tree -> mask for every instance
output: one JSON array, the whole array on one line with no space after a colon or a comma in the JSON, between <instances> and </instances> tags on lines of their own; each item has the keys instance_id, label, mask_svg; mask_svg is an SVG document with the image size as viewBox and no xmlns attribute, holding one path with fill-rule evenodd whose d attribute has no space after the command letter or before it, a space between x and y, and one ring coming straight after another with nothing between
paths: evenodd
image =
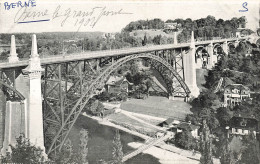
<instances>
[{"instance_id":1,"label":"tree","mask_svg":"<svg viewBox=\"0 0 260 164\"><path fill-rule=\"evenodd\" d=\"M220 160L221 164L235 164L236 162L236 158L235 160L234 154L231 149L230 146L229 140L226 137L222 143L220 151L221 151L220 154Z\"/></svg>"},{"instance_id":2,"label":"tree","mask_svg":"<svg viewBox=\"0 0 260 164\"><path fill-rule=\"evenodd\" d=\"M217 113L216 116L221 126L224 127L228 125L230 118L231 120L232 115L231 110L230 112L229 108L221 107L217 109Z\"/></svg>"},{"instance_id":3,"label":"tree","mask_svg":"<svg viewBox=\"0 0 260 164\"><path fill-rule=\"evenodd\" d=\"M200 160L200 164L213 164L212 153L212 143L209 129L207 125L206 120L203 120L203 127L201 135L200 148L201 156Z\"/></svg>"},{"instance_id":4,"label":"tree","mask_svg":"<svg viewBox=\"0 0 260 164\"><path fill-rule=\"evenodd\" d=\"M243 142L244 150L243 148L242 153L240 163L251 164L259 164L260 162L260 154L259 145L259 141L257 141L254 135L255 134L250 134L249 136L244 138L242 142Z\"/></svg>"},{"instance_id":5,"label":"tree","mask_svg":"<svg viewBox=\"0 0 260 164\"><path fill-rule=\"evenodd\" d=\"M87 159L88 150L87 146L88 142L88 131L84 129L81 129L80 134L80 143L79 148L80 160L82 164L88 164Z\"/></svg>"},{"instance_id":6,"label":"tree","mask_svg":"<svg viewBox=\"0 0 260 164\"><path fill-rule=\"evenodd\" d=\"M72 144L70 139L67 139L64 144L61 150L62 151L60 151L53 157L52 158L55 163L60 164L67 163L71 163L77 160L77 156L75 156L75 154L73 152Z\"/></svg>"},{"instance_id":7,"label":"tree","mask_svg":"<svg viewBox=\"0 0 260 164\"><path fill-rule=\"evenodd\" d=\"M5 163L40 163L44 161L43 150L31 144L29 139L24 138L24 135L20 135L17 139L16 137L16 142L17 142L15 146L11 145L10 144L11 150L12 151L8 153L7 156L2 159L2 162Z\"/></svg>"},{"instance_id":8,"label":"tree","mask_svg":"<svg viewBox=\"0 0 260 164\"><path fill-rule=\"evenodd\" d=\"M113 151L112 151L114 162L116 164L122 164L123 162L122 163L123 156L122 145L121 143L119 130L116 130L116 132L113 142Z\"/></svg>"},{"instance_id":9,"label":"tree","mask_svg":"<svg viewBox=\"0 0 260 164\"><path fill-rule=\"evenodd\" d=\"M181 133L177 133L175 136L175 144L181 148L188 149L186 150L191 150L196 148L196 142L191 133L188 129L184 129Z\"/></svg>"},{"instance_id":10,"label":"tree","mask_svg":"<svg viewBox=\"0 0 260 164\"><path fill-rule=\"evenodd\" d=\"M147 37L145 33L144 38L142 42L142 44L144 47L147 43Z\"/></svg>"},{"instance_id":11,"label":"tree","mask_svg":"<svg viewBox=\"0 0 260 164\"><path fill-rule=\"evenodd\" d=\"M94 98L93 98L89 100L88 104L87 104L85 109L84 110L84 111L89 112L94 115L97 115L101 113L104 109L104 105L98 100Z\"/></svg>"}]
</instances>

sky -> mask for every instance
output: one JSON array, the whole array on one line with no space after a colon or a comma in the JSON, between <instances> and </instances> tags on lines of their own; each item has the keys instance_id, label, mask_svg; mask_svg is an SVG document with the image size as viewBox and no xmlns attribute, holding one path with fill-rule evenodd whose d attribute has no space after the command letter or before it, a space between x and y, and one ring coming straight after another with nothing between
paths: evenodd
<instances>
[{"instance_id":1,"label":"sky","mask_svg":"<svg viewBox=\"0 0 260 164\"><path fill-rule=\"evenodd\" d=\"M0 33L13 33L26 32L30 33L49 32L91 32L95 31L110 32L119 32L128 24L133 21L159 18L163 20L181 18L185 19L188 18L195 19L204 18L209 15L213 16L217 19L221 18L225 20L234 17L246 16L248 22L246 27L254 30L259 27L259 0L231 0L227 1L221 0L208 0L194 1L196 0L184 1L177 0L169 1L129 1L117 1L113 0L107 1L86 1L56 0L20 0L20 5L16 4L19 0L0 0ZM29 7L22 7L26 1L29 5ZM12 8L11 2L15 3ZM238 10L243 10L242 12Z\"/></svg>"}]
</instances>

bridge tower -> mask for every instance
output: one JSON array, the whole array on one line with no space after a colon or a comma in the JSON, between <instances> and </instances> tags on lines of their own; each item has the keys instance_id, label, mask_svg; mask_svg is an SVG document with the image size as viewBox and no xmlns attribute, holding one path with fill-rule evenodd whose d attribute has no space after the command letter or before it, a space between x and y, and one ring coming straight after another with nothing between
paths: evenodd
<instances>
[{"instance_id":1,"label":"bridge tower","mask_svg":"<svg viewBox=\"0 0 260 164\"><path fill-rule=\"evenodd\" d=\"M177 45L178 43L177 36L177 32L174 32L174 45Z\"/></svg>"},{"instance_id":2,"label":"bridge tower","mask_svg":"<svg viewBox=\"0 0 260 164\"><path fill-rule=\"evenodd\" d=\"M11 43L10 52L10 56L8 57L8 61L9 63L13 63L19 61L18 56L17 58L16 48L15 41L15 37L13 34L11 37Z\"/></svg>"},{"instance_id":3,"label":"bridge tower","mask_svg":"<svg viewBox=\"0 0 260 164\"><path fill-rule=\"evenodd\" d=\"M27 118L28 122L28 138L30 139L31 143L38 147L40 147L45 152L44 142L43 125L42 103L41 81L41 73L44 71L41 67L40 59L38 54L37 47L36 34L32 35L32 42L31 55L29 60L29 64L26 68L22 70L24 75L24 81L26 82L26 86L24 86L27 90L26 98L27 100L28 114Z\"/></svg>"},{"instance_id":4,"label":"bridge tower","mask_svg":"<svg viewBox=\"0 0 260 164\"><path fill-rule=\"evenodd\" d=\"M191 42L190 49L188 53L184 53L183 56L184 71L184 79L191 92L191 96L196 97L200 94L199 89L197 85L196 78L196 70L195 55L196 51L195 44L194 36L194 32L192 30L191 38Z\"/></svg>"}]
</instances>

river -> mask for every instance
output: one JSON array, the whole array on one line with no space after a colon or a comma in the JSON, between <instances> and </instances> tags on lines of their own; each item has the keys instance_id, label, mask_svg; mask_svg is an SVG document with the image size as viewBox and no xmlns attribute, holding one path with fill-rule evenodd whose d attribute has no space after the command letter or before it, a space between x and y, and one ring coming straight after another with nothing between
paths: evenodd
<instances>
[{"instance_id":1,"label":"river","mask_svg":"<svg viewBox=\"0 0 260 164\"><path fill-rule=\"evenodd\" d=\"M79 138L79 131L83 128L88 130L89 132L88 151L88 155L87 157L89 164L93 164L98 163L96 162L100 160L111 161L112 159L112 154L113 146L112 142L115 135L115 128L103 125L100 125L97 121L90 118L84 116L80 116L76 122L69 135L70 140L72 141L73 147L73 148L76 152L80 141ZM121 140L123 147L123 153L126 154L134 150L134 149L128 146L127 144L131 142L144 142L144 140L143 139L130 134L123 131L120 131ZM159 164L159 160L156 158L148 154L140 154L125 162L127 164Z\"/></svg>"}]
</instances>

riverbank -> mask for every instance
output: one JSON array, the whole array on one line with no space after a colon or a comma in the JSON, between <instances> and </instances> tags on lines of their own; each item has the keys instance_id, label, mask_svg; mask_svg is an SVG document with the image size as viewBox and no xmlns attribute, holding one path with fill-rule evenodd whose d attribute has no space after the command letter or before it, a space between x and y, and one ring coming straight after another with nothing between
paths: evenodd
<instances>
[{"instance_id":1,"label":"riverbank","mask_svg":"<svg viewBox=\"0 0 260 164\"><path fill-rule=\"evenodd\" d=\"M158 159L161 164L194 164L199 163L199 161L185 157L176 153L174 153L170 151L153 146L148 149L142 152L145 154L148 154L153 156ZM127 145L135 149L141 146L143 144L135 142L132 142Z\"/></svg>"},{"instance_id":2,"label":"riverbank","mask_svg":"<svg viewBox=\"0 0 260 164\"><path fill-rule=\"evenodd\" d=\"M173 161L172 160L176 163L188 163L186 164L193 163L199 163L200 157L200 153L194 153L191 151L178 148L172 145L169 145L163 142L160 143L150 148L143 152L145 154L151 155L154 157L159 159L160 163L165 164L169 164ZM84 113L83 116L86 117L90 118L94 120L98 121L99 124L115 128L123 131L132 135L134 135L144 139L145 140L151 139L151 137L145 135L121 126L110 122L109 119L104 118L104 119L98 117L92 116L90 116ZM127 145L135 149L142 145L142 143L132 142ZM220 163L219 159L213 159L214 164L220 164ZM173 159L180 159L179 161L173 160L172 157L177 157ZM170 157L165 156L165 152Z\"/></svg>"},{"instance_id":3,"label":"riverbank","mask_svg":"<svg viewBox=\"0 0 260 164\"><path fill-rule=\"evenodd\" d=\"M98 121L99 124L115 128L131 134L146 140L151 139L151 137L145 135L134 131L128 129L119 125L117 125L109 121L108 119L104 118L103 119L99 117L87 115L86 113L81 114L84 116L92 119Z\"/></svg>"}]
</instances>

